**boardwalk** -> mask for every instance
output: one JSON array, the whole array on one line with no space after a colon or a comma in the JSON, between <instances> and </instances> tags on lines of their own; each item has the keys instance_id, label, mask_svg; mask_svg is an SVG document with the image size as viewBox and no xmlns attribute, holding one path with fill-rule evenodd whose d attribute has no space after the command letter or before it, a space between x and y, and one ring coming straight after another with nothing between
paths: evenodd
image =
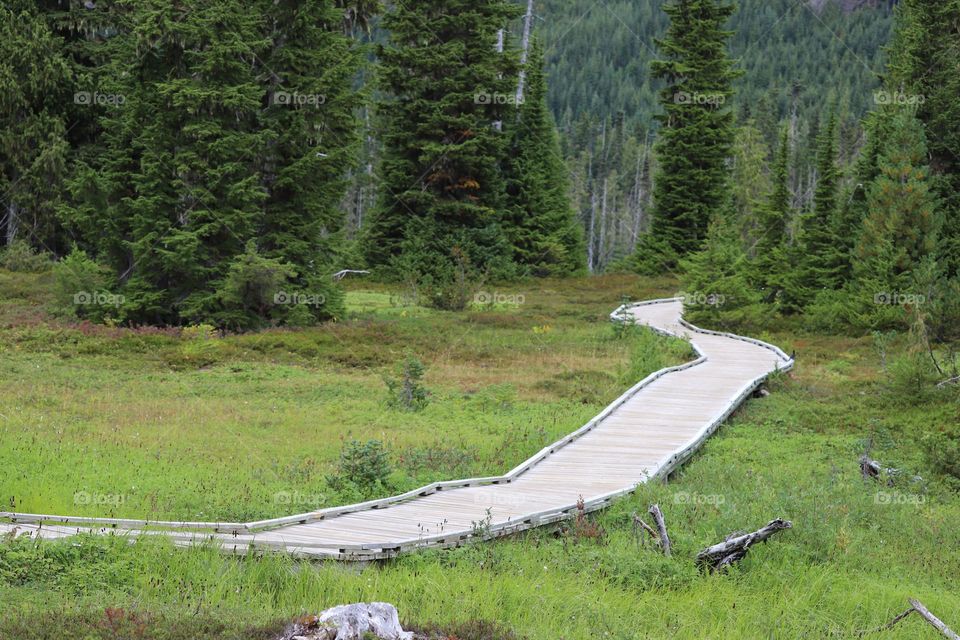
<instances>
[{"instance_id":1,"label":"boardwalk","mask_svg":"<svg viewBox=\"0 0 960 640\"><path fill-rule=\"evenodd\" d=\"M18 534L62 538L82 531L166 534L182 546L213 538L229 550L243 553L253 549L284 551L298 555L353 560L383 558L426 547L448 547L540 526L570 517L582 496L586 511L598 510L651 478L662 477L686 459L771 372L792 368L793 361L776 347L745 338L700 330L682 321L682 304L678 299L633 304L626 310L641 324L691 340L700 357L690 363L656 372L629 390L585 426L542 451L504 476L437 483L401 496L254 523L165 523L0 513L0 534L18 527Z\"/></svg>"}]
</instances>

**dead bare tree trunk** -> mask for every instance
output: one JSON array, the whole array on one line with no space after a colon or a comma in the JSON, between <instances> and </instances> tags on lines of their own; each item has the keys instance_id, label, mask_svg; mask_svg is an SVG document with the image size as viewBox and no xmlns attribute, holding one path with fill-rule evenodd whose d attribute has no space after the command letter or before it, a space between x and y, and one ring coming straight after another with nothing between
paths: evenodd
<instances>
[{"instance_id":1,"label":"dead bare tree trunk","mask_svg":"<svg viewBox=\"0 0 960 640\"><path fill-rule=\"evenodd\" d=\"M867 634L890 630L897 624L911 614L915 612L922 617L931 625L935 628L944 636L950 640L960 640L960 636L949 628L949 627L933 614L921 603L917 600L913 599L908 599L911 607L902 613L898 615L891 621L885 625L877 629L859 632L858 635L862 636Z\"/></svg>"},{"instance_id":2,"label":"dead bare tree trunk","mask_svg":"<svg viewBox=\"0 0 960 640\"><path fill-rule=\"evenodd\" d=\"M728 537L725 541L711 546L699 552L696 558L698 565L707 567L715 571L731 565L743 559L754 544L765 541L773 535L781 531L793 527L791 522L779 518L772 521L762 528L752 533Z\"/></svg>"},{"instance_id":3,"label":"dead bare tree trunk","mask_svg":"<svg viewBox=\"0 0 960 640\"><path fill-rule=\"evenodd\" d=\"M521 51L520 68L518 80L518 87L516 93L516 106L523 104L526 75L526 67L528 58L534 7L534 0L528 0L521 44Z\"/></svg>"},{"instance_id":4,"label":"dead bare tree trunk","mask_svg":"<svg viewBox=\"0 0 960 640\"><path fill-rule=\"evenodd\" d=\"M659 535L660 542L664 555L668 557L671 555L671 543L667 531L663 514L660 508L657 504L654 504L649 507L649 511L655 522Z\"/></svg>"}]
</instances>

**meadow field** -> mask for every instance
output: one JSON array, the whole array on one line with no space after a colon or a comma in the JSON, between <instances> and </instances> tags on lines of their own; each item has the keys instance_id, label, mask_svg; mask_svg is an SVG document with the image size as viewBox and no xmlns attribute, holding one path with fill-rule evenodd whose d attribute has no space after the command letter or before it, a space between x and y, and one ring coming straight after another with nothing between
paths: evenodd
<instances>
[{"instance_id":1,"label":"meadow field","mask_svg":"<svg viewBox=\"0 0 960 640\"><path fill-rule=\"evenodd\" d=\"M797 369L770 382L770 396L751 400L669 482L650 485L591 519L594 526L540 530L473 547L414 555L365 566L303 561L277 555L226 556L216 548L174 549L167 541L110 537L39 543L25 538L0 542L0 639L271 638L290 618L347 602L379 600L396 604L406 625L466 640L504 638L849 638L890 621L914 596L955 624L960 607L960 496L932 467L920 440L924 428L960 421L955 389L912 401L885 369L872 339L808 334L801 327L773 325L755 334L797 354ZM479 305L459 314L419 308L402 289L356 281L348 285L346 317L320 327L223 336L193 331L118 328L61 322L47 314L48 274L0 273L0 500L15 511L152 518L255 519L340 504L368 496L330 484L346 442L375 439L384 442L392 473L372 491L381 496L440 479L502 472L585 422L630 385L651 371L692 358L686 344L641 330L617 335L607 318L624 296L634 301L676 293L676 281L626 276L540 281L488 289L508 303ZM735 531L753 530L778 516L795 524L725 574L704 574L694 564L696 552ZM388 405L386 378L411 354L425 364L429 404L420 412L401 411ZM656 501L664 510L674 544L674 556L666 559L635 532L632 516ZM861 478L857 458L869 448L870 455L905 472L892 487ZM876 638L937 638L937 631L910 618Z\"/></svg>"}]
</instances>

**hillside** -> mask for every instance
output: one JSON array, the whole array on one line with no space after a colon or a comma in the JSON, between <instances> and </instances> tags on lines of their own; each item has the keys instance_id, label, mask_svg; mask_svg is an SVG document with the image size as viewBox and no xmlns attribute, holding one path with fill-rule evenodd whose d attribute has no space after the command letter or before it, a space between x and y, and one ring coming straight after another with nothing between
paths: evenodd
<instances>
[{"instance_id":1,"label":"hillside","mask_svg":"<svg viewBox=\"0 0 960 640\"><path fill-rule=\"evenodd\" d=\"M862 114L872 105L872 97L883 62L882 48L888 38L893 18L888 2L843 0L839 3L810 0L810 5L789 0L741 0L728 28L735 32L730 48L745 74L737 83L737 104L742 108L755 108L761 99L770 101L776 119L788 113L795 93L802 113L810 115L830 99L848 99L854 112ZM655 40L666 28L667 20L658 0L613 0L597 3L586 0L543 0L539 5L537 27L547 46L551 104L564 129L585 115L597 121L621 113L629 121L648 128L657 109L655 96L660 86L649 78L649 62L656 57Z\"/></svg>"}]
</instances>

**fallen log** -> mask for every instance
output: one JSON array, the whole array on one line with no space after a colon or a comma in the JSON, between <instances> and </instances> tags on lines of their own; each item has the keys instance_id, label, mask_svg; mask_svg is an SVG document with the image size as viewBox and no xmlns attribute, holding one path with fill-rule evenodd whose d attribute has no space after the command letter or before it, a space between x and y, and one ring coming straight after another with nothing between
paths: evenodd
<instances>
[{"instance_id":1,"label":"fallen log","mask_svg":"<svg viewBox=\"0 0 960 640\"><path fill-rule=\"evenodd\" d=\"M950 640L960 640L960 636L949 628L949 627L933 614L921 603L917 600L913 599L908 599L911 607L897 616L887 624L877 629L860 632L858 635L862 636L871 633L875 633L889 630L912 613L916 613L925 619L929 624L935 628L943 635Z\"/></svg>"},{"instance_id":2,"label":"fallen log","mask_svg":"<svg viewBox=\"0 0 960 640\"><path fill-rule=\"evenodd\" d=\"M902 472L899 468L884 467L877 461L869 458L866 454L860 457L860 466L862 477L866 479L871 479L880 480L886 477L886 484L891 487L895 485L896 480L901 476ZM922 482L922 477L918 476L914 476L910 479L914 482Z\"/></svg>"},{"instance_id":3,"label":"fallen log","mask_svg":"<svg viewBox=\"0 0 960 640\"><path fill-rule=\"evenodd\" d=\"M671 554L671 543L667 532L664 517L657 503L650 506L648 511L653 518L657 527L661 547L665 556L669 557Z\"/></svg>"},{"instance_id":4,"label":"fallen log","mask_svg":"<svg viewBox=\"0 0 960 640\"><path fill-rule=\"evenodd\" d=\"M730 537L724 541L709 547L699 552L696 558L697 564L715 571L731 565L743 559L754 544L764 541L780 531L791 528L793 523L779 518L772 521L762 528L754 532Z\"/></svg>"},{"instance_id":5,"label":"fallen log","mask_svg":"<svg viewBox=\"0 0 960 640\"><path fill-rule=\"evenodd\" d=\"M371 272L367 270L360 270L344 269L332 275L332 277L335 281L339 281L343 279L346 275L350 274L365 275Z\"/></svg>"}]
</instances>

